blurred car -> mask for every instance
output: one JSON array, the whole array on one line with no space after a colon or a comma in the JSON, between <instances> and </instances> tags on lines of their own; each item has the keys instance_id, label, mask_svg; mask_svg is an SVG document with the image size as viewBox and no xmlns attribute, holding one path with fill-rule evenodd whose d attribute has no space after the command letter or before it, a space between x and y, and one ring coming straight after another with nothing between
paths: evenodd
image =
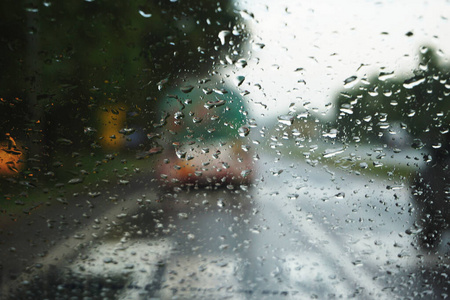
<instances>
[{"instance_id":1,"label":"blurred car","mask_svg":"<svg viewBox=\"0 0 450 300\"><path fill-rule=\"evenodd\" d=\"M175 150L176 155L171 154L163 160L158 162L156 169L157 175L160 179L163 186L186 185L197 185L202 186L206 185L239 184L250 184L253 178L252 172L253 168L252 158L250 153L244 151L241 147L241 143L231 140L230 145L226 144L221 147L201 147L191 148L186 151L182 148Z\"/></svg>"},{"instance_id":2,"label":"blurred car","mask_svg":"<svg viewBox=\"0 0 450 300\"><path fill-rule=\"evenodd\" d=\"M159 129L158 138L164 149L155 167L156 177L160 182L162 187L193 185L201 186L210 185L219 186L223 184L231 185L238 184L250 184L253 178L253 160L250 146L246 144L249 130L246 124L247 115L242 97L235 91L229 88L211 88L205 85L204 81L199 81L198 86L190 85L184 86L173 91L161 102L160 107L161 118L159 123L154 126Z\"/></svg>"}]
</instances>

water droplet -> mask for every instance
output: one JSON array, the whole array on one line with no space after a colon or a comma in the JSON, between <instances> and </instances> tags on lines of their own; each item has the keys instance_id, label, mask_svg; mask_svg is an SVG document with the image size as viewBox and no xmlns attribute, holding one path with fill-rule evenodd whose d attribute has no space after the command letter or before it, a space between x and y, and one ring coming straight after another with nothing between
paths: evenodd
<instances>
[{"instance_id":1,"label":"water droplet","mask_svg":"<svg viewBox=\"0 0 450 300\"><path fill-rule=\"evenodd\" d=\"M273 176L278 176L283 173L284 170L280 169L281 170L271 169L270 171Z\"/></svg>"},{"instance_id":2,"label":"water droplet","mask_svg":"<svg viewBox=\"0 0 450 300\"><path fill-rule=\"evenodd\" d=\"M344 86L346 87L350 87L351 83L354 83L356 81L357 77L358 76L351 76L344 80Z\"/></svg>"},{"instance_id":3,"label":"water droplet","mask_svg":"<svg viewBox=\"0 0 450 300\"><path fill-rule=\"evenodd\" d=\"M340 111L347 114L353 114L353 112L352 108L350 104L342 104L340 108Z\"/></svg>"},{"instance_id":4,"label":"water droplet","mask_svg":"<svg viewBox=\"0 0 450 300\"><path fill-rule=\"evenodd\" d=\"M115 216L119 219L123 219L127 217L128 216L126 213L122 213Z\"/></svg>"},{"instance_id":5,"label":"water droplet","mask_svg":"<svg viewBox=\"0 0 450 300\"><path fill-rule=\"evenodd\" d=\"M250 12L249 12L246 10L243 10L239 11L239 12L241 16L244 20L249 20L254 19L254 14Z\"/></svg>"},{"instance_id":6,"label":"water droplet","mask_svg":"<svg viewBox=\"0 0 450 300\"><path fill-rule=\"evenodd\" d=\"M415 226L412 226L412 227L405 230L405 233L408 235L413 235L418 234L423 231L422 230L422 229Z\"/></svg>"},{"instance_id":7,"label":"water droplet","mask_svg":"<svg viewBox=\"0 0 450 300\"><path fill-rule=\"evenodd\" d=\"M377 127L378 125L380 129L388 129L390 126L390 124L386 122L379 122L378 124L377 122Z\"/></svg>"},{"instance_id":8,"label":"water droplet","mask_svg":"<svg viewBox=\"0 0 450 300\"><path fill-rule=\"evenodd\" d=\"M133 128L124 128L120 130L119 129L119 133L120 133L127 136L128 135L130 135L134 133L135 131L135 129Z\"/></svg>"},{"instance_id":9,"label":"water droplet","mask_svg":"<svg viewBox=\"0 0 450 300\"><path fill-rule=\"evenodd\" d=\"M226 203L224 199L223 198L219 198L217 201L217 206L221 207L222 208L226 206Z\"/></svg>"},{"instance_id":10,"label":"water droplet","mask_svg":"<svg viewBox=\"0 0 450 300\"><path fill-rule=\"evenodd\" d=\"M232 33L228 30L223 30L219 32L218 36L220 41L222 45L225 45L226 41L226 37L227 37Z\"/></svg>"},{"instance_id":11,"label":"water droplet","mask_svg":"<svg viewBox=\"0 0 450 300\"><path fill-rule=\"evenodd\" d=\"M360 162L360 168L365 169L369 168L368 167L368 164L366 162L362 162L361 164Z\"/></svg>"},{"instance_id":12,"label":"water droplet","mask_svg":"<svg viewBox=\"0 0 450 300\"><path fill-rule=\"evenodd\" d=\"M223 244L219 246L219 250L224 250L229 248L229 245L227 244ZM221 262L217 264L219 265L217 266L221 267L225 267L229 264L225 262Z\"/></svg>"},{"instance_id":13,"label":"water droplet","mask_svg":"<svg viewBox=\"0 0 450 300\"><path fill-rule=\"evenodd\" d=\"M72 179L71 179L67 182L70 184L75 184L82 183L83 181L83 179L81 178L74 178Z\"/></svg>"},{"instance_id":14,"label":"water droplet","mask_svg":"<svg viewBox=\"0 0 450 300\"><path fill-rule=\"evenodd\" d=\"M375 88L369 88L368 93L370 96L374 97L378 96L378 87L373 87Z\"/></svg>"},{"instance_id":15,"label":"water droplet","mask_svg":"<svg viewBox=\"0 0 450 300\"><path fill-rule=\"evenodd\" d=\"M210 109L212 108L221 106L225 104L227 102L224 100L218 99L216 100L211 100L206 102L204 106L205 108Z\"/></svg>"},{"instance_id":16,"label":"water droplet","mask_svg":"<svg viewBox=\"0 0 450 300\"><path fill-rule=\"evenodd\" d=\"M225 58L227 63L231 65L232 64L234 64L234 59L228 55L226 55ZM222 59L221 63L224 64L223 60Z\"/></svg>"},{"instance_id":17,"label":"water droplet","mask_svg":"<svg viewBox=\"0 0 450 300\"><path fill-rule=\"evenodd\" d=\"M228 91L222 88L223 89L213 89L214 92L218 94L223 95L228 93Z\"/></svg>"},{"instance_id":18,"label":"water droplet","mask_svg":"<svg viewBox=\"0 0 450 300\"><path fill-rule=\"evenodd\" d=\"M28 12L35 13L39 12L39 9L35 7L28 7L24 9Z\"/></svg>"},{"instance_id":19,"label":"water droplet","mask_svg":"<svg viewBox=\"0 0 450 300\"><path fill-rule=\"evenodd\" d=\"M332 157L336 155L344 152L346 150L343 148L338 148L336 149L326 149L324 153L323 152L323 157L327 158Z\"/></svg>"},{"instance_id":20,"label":"water droplet","mask_svg":"<svg viewBox=\"0 0 450 300\"><path fill-rule=\"evenodd\" d=\"M244 82L245 78L244 76L237 76L234 81L234 83L238 86L239 86Z\"/></svg>"},{"instance_id":21,"label":"water droplet","mask_svg":"<svg viewBox=\"0 0 450 300\"><path fill-rule=\"evenodd\" d=\"M337 129L332 129L328 132L323 132L322 136L324 137L333 138L333 139L337 137L337 133L338 133Z\"/></svg>"},{"instance_id":22,"label":"water droplet","mask_svg":"<svg viewBox=\"0 0 450 300\"><path fill-rule=\"evenodd\" d=\"M411 145L412 148L418 150L419 150L425 147L425 144L419 139L415 139Z\"/></svg>"},{"instance_id":23,"label":"water droplet","mask_svg":"<svg viewBox=\"0 0 450 300\"><path fill-rule=\"evenodd\" d=\"M162 152L163 148L161 147L156 147L152 148L148 150L148 154L157 154Z\"/></svg>"},{"instance_id":24,"label":"water droplet","mask_svg":"<svg viewBox=\"0 0 450 300\"><path fill-rule=\"evenodd\" d=\"M241 149L245 152L249 152L249 151L251 147L248 145L241 145Z\"/></svg>"},{"instance_id":25,"label":"water droplet","mask_svg":"<svg viewBox=\"0 0 450 300\"><path fill-rule=\"evenodd\" d=\"M383 166L383 163L376 161L374 161L373 164L374 167L379 167Z\"/></svg>"},{"instance_id":26,"label":"water droplet","mask_svg":"<svg viewBox=\"0 0 450 300\"><path fill-rule=\"evenodd\" d=\"M252 228L251 227L250 232L251 232L255 234L260 234L261 232L261 230L257 227L256 226Z\"/></svg>"},{"instance_id":27,"label":"water droplet","mask_svg":"<svg viewBox=\"0 0 450 300\"><path fill-rule=\"evenodd\" d=\"M107 257L103 259L103 262L106 263L113 263L113 259L109 257Z\"/></svg>"},{"instance_id":28,"label":"water droplet","mask_svg":"<svg viewBox=\"0 0 450 300\"><path fill-rule=\"evenodd\" d=\"M244 170L241 172L241 176L244 178L248 177L252 171L253 170L248 169L246 170Z\"/></svg>"},{"instance_id":29,"label":"water droplet","mask_svg":"<svg viewBox=\"0 0 450 300\"><path fill-rule=\"evenodd\" d=\"M245 68L247 65L247 61L244 59L240 59L236 61L235 64L237 67L241 68Z\"/></svg>"},{"instance_id":30,"label":"water droplet","mask_svg":"<svg viewBox=\"0 0 450 300\"><path fill-rule=\"evenodd\" d=\"M151 13L147 13L143 10L141 9L139 9L139 13L142 17L147 18L153 17L152 16L152 14Z\"/></svg>"},{"instance_id":31,"label":"water droplet","mask_svg":"<svg viewBox=\"0 0 450 300\"><path fill-rule=\"evenodd\" d=\"M184 93L189 93L195 88L191 85L187 86L185 86L180 88L180 90Z\"/></svg>"},{"instance_id":32,"label":"water droplet","mask_svg":"<svg viewBox=\"0 0 450 300\"><path fill-rule=\"evenodd\" d=\"M203 88L202 91L207 95L211 94L213 91L211 88Z\"/></svg>"},{"instance_id":33,"label":"water droplet","mask_svg":"<svg viewBox=\"0 0 450 300\"><path fill-rule=\"evenodd\" d=\"M379 77L378 77L380 81L385 81L394 77L394 72L380 72Z\"/></svg>"},{"instance_id":34,"label":"water droplet","mask_svg":"<svg viewBox=\"0 0 450 300\"><path fill-rule=\"evenodd\" d=\"M360 260L356 260L352 262L352 264L358 267L362 267L363 265L362 261Z\"/></svg>"},{"instance_id":35,"label":"water droplet","mask_svg":"<svg viewBox=\"0 0 450 300\"><path fill-rule=\"evenodd\" d=\"M204 84L212 80L209 78L203 78L199 80L198 81L199 84Z\"/></svg>"},{"instance_id":36,"label":"water droplet","mask_svg":"<svg viewBox=\"0 0 450 300\"><path fill-rule=\"evenodd\" d=\"M174 113L174 118L177 120L183 119L184 117L184 113L180 111Z\"/></svg>"},{"instance_id":37,"label":"water droplet","mask_svg":"<svg viewBox=\"0 0 450 300\"><path fill-rule=\"evenodd\" d=\"M151 140L157 138L161 138L161 135L158 133L148 133L147 136L148 139Z\"/></svg>"},{"instance_id":38,"label":"water droplet","mask_svg":"<svg viewBox=\"0 0 450 300\"><path fill-rule=\"evenodd\" d=\"M293 200L297 199L299 196L299 194L290 194L286 197L288 197L288 199Z\"/></svg>"},{"instance_id":39,"label":"water droplet","mask_svg":"<svg viewBox=\"0 0 450 300\"><path fill-rule=\"evenodd\" d=\"M372 118L373 117L369 115L365 117L362 119L366 122L370 122Z\"/></svg>"},{"instance_id":40,"label":"water droplet","mask_svg":"<svg viewBox=\"0 0 450 300\"><path fill-rule=\"evenodd\" d=\"M416 114L415 110L411 110L413 109L409 110L409 112L407 114L408 117L412 117Z\"/></svg>"},{"instance_id":41,"label":"water droplet","mask_svg":"<svg viewBox=\"0 0 450 300\"><path fill-rule=\"evenodd\" d=\"M168 83L169 80L166 78L167 79L163 79L157 83L158 90L161 91L164 87L165 84Z\"/></svg>"},{"instance_id":42,"label":"water droplet","mask_svg":"<svg viewBox=\"0 0 450 300\"><path fill-rule=\"evenodd\" d=\"M177 153L176 154L179 159L185 158L186 154L186 152L184 151L179 150L175 152Z\"/></svg>"},{"instance_id":43,"label":"water droplet","mask_svg":"<svg viewBox=\"0 0 450 300\"><path fill-rule=\"evenodd\" d=\"M281 115L283 116L278 116L278 122L282 124L287 125L289 126L293 124L294 120L294 116L288 115Z\"/></svg>"},{"instance_id":44,"label":"water droplet","mask_svg":"<svg viewBox=\"0 0 450 300\"><path fill-rule=\"evenodd\" d=\"M186 213L180 212L179 214L178 212L178 217L181 219L188 219L188 214Z\"/></svg>"},{"instance_id":45,"label":"water droplet","mask_svg":"<svg viewBox=\"0 0 450 300\"><path fill-rule=\"evenodd\" d=\"M57 143L59 143L61 145L71 145L74 143L71 140L63 138L59 138L57 141Z\"/></svg>"},{"instance_id":46,"label":"water droplet","mask_svg":"<svg viewBox=\"0 0 450 300\"><path fill-rule=\"evenodd\" d=\"M387 97L393 96L392 95L392 91L390 90L384 90L383 93L384 96Z\"/></svg>"},{"instance_id":47,"label":"water droplet","mask_svg":"<svg viewBox=\"0 0 450 300\"><path fill-rule=\"evenodd\" d=\"M200 117L193 117L193 122L196 123L200 123L203 119Z\"/></svg>"},{"instance_id":48,"label":"water droplet","mask_svg":"<svg viewBox=\"0 0 450 300\"><path fill-rule=\"evenodd\" d=\"M243 126L239 128L238 131L239 136L244 137L248 135L250 133L250 129L248 127L244 126Z\"/></svg>"},{"instance_id":49,"label":"water droplet","mask_svg":"<svg viewBox=\"0 0 450 300\"><path fill-rule=\"evenodd\" d=\"M335 197L335 198L340 199L346 198L345 197L345 193L344 192L340 192L336 194Z\"/></svg>"},{"instance_id":50,"label":"water droplet","mask_svg":"<svg viewBox=\"0 0 450 300\"><path fill-rule=\"evenodd\" d=\"M265 44L261 43L253 43L253 49L258 50L260 50L264 48L265 46Z\"/></svg>"},{"instance_id":51,"label":"water droplet","mask_svg":"<svg viewBox=\"0 0 450 300\"><path fill-rule=\"evenodd\" d=\"M416 86L420 85L421 83L425 82L425 77L413 77L413 78L406 80L403 85L406 89L412 89Z\"/></svg>"},{"instance_id":52,"label":"water droplet","mask_svg":"<svg viewBox=\"0 0 450 300\"><path fill-rule=\"evenodd\" d=\"M390 185L386 186L386 189L391 190L398 190L403 189L404 186L402 185Z\"/></svg>"},{"instance_id":53,"label":"water droplet","mask_svg":"<svg viewBox=\"0 0 450 300\"><path fill-rule=\"evenodd\" d=\"M437 149L441 148L442 146L442 144L440 143L433 143L432 146L432 148Z\"/></svg>"},{"instance_id":54,"label":"water droplet","mask_svg":"<svg viewBox=\"0 0 450 300\"><path fill-rule=\"evenodd\" d=\"M84 129L84 133L88 135L90 135L98 131L94 128L90 127L85 127Z\"/></svg>"}]
</instances>

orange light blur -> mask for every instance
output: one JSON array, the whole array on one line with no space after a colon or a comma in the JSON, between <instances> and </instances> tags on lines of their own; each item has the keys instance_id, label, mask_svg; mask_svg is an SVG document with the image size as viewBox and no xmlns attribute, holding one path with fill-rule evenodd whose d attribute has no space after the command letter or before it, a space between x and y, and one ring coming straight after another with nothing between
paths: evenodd
<instances>
[{"instance_id":1,"label":"orange light blur","mask_svg":"<svg viewBox=\"0 0 450 300\"><path fill-rule=\"evenodd\" d=\"M126 115L126 110L123 110L124 105L117 104L115 105L111 105L106 107L107 111L102 110L99 112L100 126L99 134L102 138L99 142L102 147L106 149L118 149L122 148L125 144L126 140L125 136L118 131L125 127ZM113 111L118 111L118 114L114 114Z\"/></svg>"},{"instance_id":2,"label":"orange light blur","mask_svg":"<svg viewBox=\"0 0 450 300\"><path fill-rule=\"evenodd\" d=\"M24 153L21 149L20 145L8 134L6 134L6 139L0 143L0 176L14 176L20 173L20 172L25 166L23 161Z\"/></svg>"}]
</instances>

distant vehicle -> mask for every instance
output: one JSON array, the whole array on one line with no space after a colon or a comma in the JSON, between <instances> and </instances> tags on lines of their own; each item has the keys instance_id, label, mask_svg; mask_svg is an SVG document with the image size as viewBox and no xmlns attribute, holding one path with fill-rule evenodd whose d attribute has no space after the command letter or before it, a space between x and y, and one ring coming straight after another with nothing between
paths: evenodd
<instances>
[{"instance_id":1,"label":"distant vehicle","mask_svg":"<svg viewBox=\"0 0 450 300\"><path fill-rule=\"evenodd\" d=\"M236 184L247 184L251 183L253 177L252 173L253 165L251 155L240 148L240 144L232 140L229 145L225 144L221 147L204 147L200 148L199 146L192 148L187 147L187 152L181 148L175 151L180 155L171 155L162 161L158 161L156 171L163 186L188 185L196 185L200 186L211 185L219 186L223 184L231 185Z\"/></svg>"},{"instance_id":2,"label":"distant vehicle","mask_svg":"<svg viewBox=\"0 0 450 300\"><path fill-rule=\"evenodd\" d=\"M223 184L250 184L253 177L253 163L250 145L246 145L248 130L246 126L246 113L241 96L235 91L229 88L211 88L202 81L196 85L182 86L171 93L161 102L160 108L161 118L159 123L154 125L160 131L156 134L150 134L149 138L159 137L164 149L156 166L156 175L162 186L171 187L175 186L194 185L202 186L209 185L219 186Z\"/></svg>"}]
</instances>

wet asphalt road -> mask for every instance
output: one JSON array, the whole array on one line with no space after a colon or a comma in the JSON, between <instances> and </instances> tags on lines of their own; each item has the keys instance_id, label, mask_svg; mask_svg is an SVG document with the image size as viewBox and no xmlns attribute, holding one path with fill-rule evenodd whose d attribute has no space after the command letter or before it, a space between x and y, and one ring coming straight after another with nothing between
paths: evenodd
<instances>
[{"instance_id":1,"label":"wet asphalt road","mask_svg":"<svg viewBox=\"0 0 450 300\"><path fill-rule=\"evenodd\" d=\"M331 171L327 168L273 161L264 165L256 178L255 185L247 190L239 189L193 189L176 193L153 190L147 178L139 178L124 187L106 190L89 205L82 196L65 206L52 206L42 212L27 218L20 226L12 226L9 233L10 241L1 243L3 258L2 292L12 287L20 292L31 289L32 275L50 270L63 270L78 278L117 278L125 281L116 284L116 297L123 299L175 298L184 299L198 298L267 299L279 298L283 299L349 297L361 299L387 299L424 296L437 299L447 292L448 280L443 274L447 272L448 260L443 246L439 255L426 255L414 246L414 235L405 233L414 225L414 215L407 212L412 203L408 188L402 185L392 189L392 182ZM45 283L51 289L51 279ZM111 201L111 194L117 200ZM63 222L57 216L64 216Z\"/></svg>"}]
</instances>

